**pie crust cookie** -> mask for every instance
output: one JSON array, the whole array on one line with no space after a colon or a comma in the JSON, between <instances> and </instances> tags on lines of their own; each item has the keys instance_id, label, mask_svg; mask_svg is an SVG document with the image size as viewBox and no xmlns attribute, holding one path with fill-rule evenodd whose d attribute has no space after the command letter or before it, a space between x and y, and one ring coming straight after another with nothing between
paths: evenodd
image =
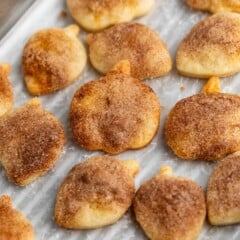
<instances>
[{"instance_id":1,"label":"pie crust cookie","mask_svg":"<svg viewBox=\"0 0 240 240\"><path fill-rule=\"evenodd\" d=\"M136 160L127 160L123 161L107 156L97 156L90 159L73 167L61 185L57 195L55 210L55 222L62 227L73 229L86 229L99 228L114 223L120 219L131 206L135 191L134 182L134 177L139 171L139 166Z\"/></svg>"},{"instance_id":2,"label":"pie crust cookie","mask_svg":"<svg viewBox=\"0 0 240 240\"><path fill-rule=\"evenodd\" d=\"M22 67L25 81L28 91L33 95L39 95L51 93L66 87L75 81L82 72L86 64L86 51L83 45L77 37L80 28L76 25L71 25L63 29L57 28L53 28L41 30L34 34L28 41L24 49L22 59Z\"/></svg>"},{"instance_id":3,"label":"pie crust cookie","mask_svg":"<svg viewBox=\"0 0 240 240\"><path fill-rule=\"evenodd\" d=\"M184 39L181 43L177 52L176 61L178 71L183 75L191 77L208 78L214 76L223 77L232 75L240 71L240 15L235 13L218 13L207 18L195 25L188 35Z\"/></svg>"},{"instance_id":4,"label":"pie crust cookie","mask_svg":"<svg viewBox=\"0 0 240 240\"><path fill-rule=\"evenodd\" d=\"M240 96L232 94L222 93L219 92L219 79L213 76L204 87L202 93L188 97L178 102L169 113L165 126L165 136L167 143L178 157L187 160L207 160L212 161L220 159L227 155L240 150L240 130L239 126L240 118Z\"/></svg>"},{"instance_id":5,"label":"pie crust cookie","mask_svg":"<svg viewBox=\"0 0 240 240\"><path fill-rule=\"evenodd\" d=\"M90 56L91 63L95 69L101 73L105 74L115 66L120 60L128 60L131 65L131 75L141 80L156 78L168 74L172 68L172 64L170 55L166 45L158 34L145 25L137 23L123 23L114 26L99 33L89 34L87 38L87 42L89 46Z\"/></svg>"},{"instance_id":6,"label":"pie crust cookie","mask_svg":"<svg viewBox=\"0 0 240 240\"><path fill-rule=\"evenodd\" d=\"M7 176L10 181L17 185L23 186L30 183L40 176L44 174L53 167L59 157L65 141L65 136L63 128L61 124L55 116L43 109L39 99L34 98L22 107L11 112L0 119L0 162L6 171Z\"/></svg>"},{"instance_id":7,"label":"pie crust cookie","mask_svg":"<svg viewBox=\"0 0 240 240\"><path fill-rule=\"evenodd\" d=\"M206 208L204 192L202 190L194 181L181 177L174 176L170 167L166 166L161 168L160 173L156 176L142 185L137 192L134 199L134 210L136 217L136 219L150 240L171 240L175 239L180 240L195 240L198 238L204 222L206 214Z\"/></svg>"},{"instance_id":8,"label":"pie crust cookie","mask_svg":"<svg viewBox=\"0 0 240 240\"><path fill-rule=\"evenodd\" d=\"M10 83L8 77L10 73L11 67L8 63L4 63L0 64L0 116L4 115L6 113L12 108L14 99L14 96L11 84Z\"/></svg>"},{"instance_id":9,"label":"pie crust cookie","mask_svg":"<svg viewBox=\"0 0 240 240\"><path fill-rule=\"evenodd\" d=\"M187 4L191 7L195 9L212 12L214 13L219 12L223 12L227 11L234 12L240 12L240 4L239 0L187 0Z\"/></svg>"},{"instance_id":10,"label":"pie crust cookie","mask_svg":"<svg viewBox=\"0 0 240 240\"><path fill-rule=\"evenodd\" d=\"M149 144L157 132L160 120L160 104L157 96L149 86L142 82L130 76L130 66L128 61L123 61L118 64L115 69L109 72L106 76L96 80L91 81L80 88L74 95L70 108L70 124L74 138L80 147L90 150L102 150L108 153L117 154L130 149L139 149Z\"/></svg>"},{"instance_id":11,"label":"pie crust cookie","mask_svg":"<svg viewBox=\"0 0 240 240\"><path fill-rule=\"evenodd\" d=\"M137 17L143 16L149 12L152 8L156 0L120 0L122 1L110 0L67 0L67 5L70 12L73 18L84 28L89 31L99 31L105 28L115 24L124 22L128 22Z\"/></svg>"},{"instance_id":12,"label":"pie crust cookie","mask_svg":"<svg viewBox=\"0 0 240 240\"><path fill-rule=\"evenodd\" d=\"M0 239L3 240L34 240L34 230L29 220L18 211L13 208L11 200L12 199L8 196L4 195L0 197Z\"/></svg>"},{"instance_id":13,"label":"pie crust cookie","mask_svg":"<svg viewBox=\"0 0 240 240\"><path fill-rule=\"evenodd\" d=\"M240 198L239 194L240 180L240 152L238 152L228 156L222 160L220 162L217 166L213 172L211 176L208 184L207 195L208 217L209 221L212 225L226 225L238 223L240 222Z\"/></svg>"}]
</instances>

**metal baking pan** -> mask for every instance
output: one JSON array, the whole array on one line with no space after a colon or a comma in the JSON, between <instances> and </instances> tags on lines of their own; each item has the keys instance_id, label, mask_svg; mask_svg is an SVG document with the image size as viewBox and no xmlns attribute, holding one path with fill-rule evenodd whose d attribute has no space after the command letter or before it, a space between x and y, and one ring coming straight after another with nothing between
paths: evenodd
<instances>
[{"instance_id":1,"label":"metal baking pan","mask_svg":"<svg viewBox=\"0 0 240 240\"><path fill-rule=\"evenodd\" d=\"M63 124L68 137L63 153L53 170L28 186L23 188L17 187L7 181L4 170L0 167L0 194L9 194L12 198L14 206L21 211L29 218L35 229L37 240L73 240L77 239L92 240L138 240L147 239L133 219L131 210L119 221L115 224L101 229L84 231L72 231L59 228L54 222L53 217L56 193L64 177L71 168L76 164L83 161L92 156L103 154L102 152L90 152L79 148L72 139L68 118L69 106L74 93L80 86L98 76L89 63L84 72L75 83L63 90L56 93L40 97L45 108L55 114ZM30 36L39 29L51 27L63 27L74 22L69 14L65 15L63 11L67 11L64 0L38 0L34 1L28 0L1 0L0 5L0 35L4 34L0 41L0 62L8 62L13 66L10 78L15 91L15 107L22 105L31 97L26 90L21 71L21 58L23 47ZM175 174L193 179L206 189L206 184L215 164L203 162L190 162L179 160L169 149L164 142L163 133L163 126L168 112L177 101L183 98L199 92L205 81L196 79L191 79L178 75L174 67L171 73L167 76L145 82L152 87L157 94L163 107L161 114L161 125L159 132L150 145L141 150L133 151L128 151L117 156L120 159L138 159L142 169L136 179L136 188L156 174L162 165L171 165ZM190 10L185 4L183 0L157 0L154 9L146 16L136 20L147 25L159 33L168 45L173 61L179 43L195 23L204 18L207 14ZM212 227L206 223L199 239L204 240L229 240L240 239L240 226L236 225L227 227ZM222 92L240 93L239 74L235 76L221 80ZM80 39L85 41L86 33L81 30ZM10 7L15 3L14 8Z\"/></svg>"}]
</instances>

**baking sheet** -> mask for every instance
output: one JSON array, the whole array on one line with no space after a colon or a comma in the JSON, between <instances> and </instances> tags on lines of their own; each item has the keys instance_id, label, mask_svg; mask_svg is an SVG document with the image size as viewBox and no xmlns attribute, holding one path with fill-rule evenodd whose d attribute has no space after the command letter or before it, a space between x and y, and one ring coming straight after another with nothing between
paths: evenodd
<instances>
[{"instance_id":1,"label":"baking sheet","mask_svg":"<svg viewBox=\"0 0 240 240\"><path fill-rule=\"evenodd\" d=\"M0 39L5 35L9 28L11 28L14 24L22 15L26 10L32 4L34 0L1 0L0 3Z\"/></svg>"},{"instance_id":2,"label":"baking sheet","mask_svg":"<svg viewBox=\"0 0 240 240\"><path fill-rule=\"evenodd\" d=\"M0 194L9 194L12 198L14 206L20 210L29 218L35 229L37 240L73 240L77 239L96 240L141 240L146 238L139 227L135 222L130 211L118 222L111 226L96 230L82 231L72 231L59 228L54 222L53 217L56 192L64 177L74 165L89 158L104 153L86 151L81 149L74 143L69 128L68 115L70 102L76 90L85 83L99 76L88 63L82 76L71 86L54 94L40 97L45 108L55 114L64 125L68 138L62 154L54 169L25 188L16 187L7 181L4 170L0 167ZM138 159L142 169L136 179L136 189L142 183L154 176L162 165L171 165L176 175L188 177L196 181L205 189L209 176L216 164L203 162L188 162L177 159L165 144L163 138L163 127L167 114L174 104L181 99L199 92L205 81L196 79L186 78L178 75L174 68L168 76L157 79L145 81L152 87L159 97L162 105L161 126L158 134L149 146L141 150L129 151L116 156L121 159ZM66 10L65 0L37 0L6 36L0 42L0 62L8 62L12 64L11 81L14 87L15 97L15 107L20 106L31 98L25 87L21 71L21 56L24 45L30 36L39 29L51 27L64 27L73 22L70 16L63 17L61 13ZM145 23L160 34L167 44L174 60L178 44L195 23L204 18L208 14L192 11L184 4L184 0L157 0L154 9L146 16L136 21ZM240 226L218 227L211 227L206 223L199 239L204 240L223 240L240 239ZM239 74L232 77L224 79L221 82L223 92L229 92L240 93ZM85 40L86 34L81 30L80 39Z\"/></svg>"}]
</instances>

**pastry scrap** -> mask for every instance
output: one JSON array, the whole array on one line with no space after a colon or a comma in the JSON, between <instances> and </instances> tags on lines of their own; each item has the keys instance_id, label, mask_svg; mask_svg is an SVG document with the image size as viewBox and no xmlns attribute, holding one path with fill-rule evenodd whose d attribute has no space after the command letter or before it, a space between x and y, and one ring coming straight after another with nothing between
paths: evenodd
<instances>
[{"instance_id":1,"label":"pastry scrap","mask_svg":"<svg viewBox=\"0 0 240 240\"><path fill-rule=\"evenodd\" d=\"M123 61L117 65L115 69L109 72L106 76L83 85L75 94L72 101L70 109L70 123L73 135L77 143L82 147L89 150L102 150L112 154L116 154L124 151L128 149L139 149L149 144L157 132L160 120L160 104L157 96L149 86L135 78L130 77L130 66L128 61Z\"/></svg>"},{"instance_id":2,"label":"pastry scrap","mask_svg":"<svg viewBox=\"0 0 240 240\"><path fill-rule=\"evenodd\" d=\"M194 181L181 177L177 177L172 174L172 169L167 166L166 167L162 167L159 174L141 186L137 192L133 203L136 219L139 223L147 236L152 240L196 240L202 228L205 219L206 213L205 197L201 188Z\"/></svg>"},{"instance_id":3,"label":"pastry scrap","mask_svg":"<svg viewBox=\"0 0 240 240\"><path fill-rule=\"evenodd\" d=\"M68 8L73 18L84 28L90 31L99 31L107 27L118 23L127 22L131 21L134 18L142 16L148 13L152 8L156 0L123 0L119 1L113 0L87 0L89 1L81 0L67 0Z\"/></svg>"},{"instance_id":4,"label":"pastry scrap","mask_svg":"<svg viewBox=\"0 0 240 240\"><path fill-rule=\"evenodd\" d=\"M165 136L168 144L177 156L186 160L208 160L212 161L217 160L229 154L240 150L240 130L239 126L240 118L240 96L232 94L219 93L219 79L215 77L212 77L203 89L202 93L191 96L178 102L170 112L165 125Z\"/></svg>"},{"instance_id":5,"label":"pastry scrap","mask_svg":"<svg viewBox=\"0 0 240 240\"><path fill-rule=\"evenodd\" d=\"M29 92L34 95L48 94L66 87L75 81L82 72L86 64L86 51L82 44L77 37L79 30L78 26L74 25L71 25L66 28L62 29L55 28L40 30L31 37L24 48L22 60L22 66L26 85Z\"/></svg>"},{"instance_id":6,"label":"pastry scrap","mask_svg":"<svg viewBox=\"0 0 240 240\"><path fill-rule=\"evenodd\" d=\"M40 102L36 97L22 107L4 116L0 120L0 162L3 166L10 181L17 185L23 186L28 184L52 168L57 160L63 147L65 140L65 134L62 126L55 116L43 109Z\"/></svg>"},{"instance_id":7,"label":"pastry scrap","mask_svg":"<svg viewBox=\"0 0 240 240\"><path fill-rule=\"evenodd\" d=\"M240 12L240 1L238 0L187 0L187 4L191 7L195 9L197 9L212 12L214 12L212 13L228 11L233 12Z\"/></svg>"},{"instance_id":8,"label":"pastry scrap","mask_svg":"<svg viewBox=\"0 0 240 240\"><path fill-rule=\"evenodd\" d=\"M207 196L208 216L209 220L212 225L226 225L238 223L240 222L240 197L239 193L240 183L240 153L238 152L224 158L217 166L213 172L208 183Z\"/></svg>"},{"instance_id":9,"label":"pastry scrap","mask_svg":"<svg viewBox=\"0 0 240 240\"><path fill-rule=\"evenodd\" d=\"M11 199L9 196L4 195L0 197L0 239L3 240L33 240L34 238L34 230L29 220L18 211L14 209L13 210Z\"/></svg>"},{"instance_id":10,"label":"pastry scrap","mask_svg":"<svg viewBox=\"0 0 240 240\"><path fill-rule=\"evenodd\" d=\"M120 60L129 60L131 64L131 75L141 80L157 77L168 74L172 67L171 59L167 47L158 34L143 24L135 23L122 23L105 30L102 32L88 35L87 42L89 44L90 54L90 59L93 66L100 72L105 74L115 66Z\"/></svg>"},{"instance_id":11,"label":"pastry scrap","mask_svg":"<svg viewBox=\"0 0 240 240\"><path fill-rule=\"evenodd\" d=\"M83 163L76 165L68 174L62 184L58 192L55 209L55 220L57 224L64 228L77 229L89 229L102 227L116 222L122 217L131 205L135 193L134 186L134 181L133 177L139 172L139 166L136 160L121 161L108 156L100 156L91 158Z\"/></svg>"},{"instance_id":12,"label":"pastry scrap","mask_svg":"<svg viewBox=\"0 0 240 240\"><path fill-rule=\"evenodd\" d=\"M9 74L11 69L10 65L6 63L2 63L4 64L0 64L0 116L1 116L8 112L12 107L14 98L13 93L12 87L8 79Z\"/></svg>"},{"instance_id":13,"label":"pastry scrap","mask_svg":"<svg viewBox=\"0 0 240 240\"><path fill-rule=\"evenodd\" d=\"M212 76L216 76L220 77L232 75L240 71L240 15L235 13L218 13L205 19L196 25L181 43L178 50L176 59L178 71L182 74L191 77L208 78Z\"/></svg>"}]
</instances>

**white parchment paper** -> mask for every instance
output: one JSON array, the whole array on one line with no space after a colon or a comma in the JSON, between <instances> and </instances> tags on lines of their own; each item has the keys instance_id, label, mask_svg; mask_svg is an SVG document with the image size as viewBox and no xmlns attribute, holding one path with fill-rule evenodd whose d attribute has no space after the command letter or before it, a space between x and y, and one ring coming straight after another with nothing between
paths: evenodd
<instances>
[{"instance_id":1,"label":"white parchment paper","mask_svg":"<svg viewBox=\"0 0 240 240\"><path fill-rule=\"evenodd\" d=\"M77 239L90 240L141 240L146 238L140 228L134 220L130 211L118 222L111 226L96 230L82 231L72 231L59 228L54 222L53 217L56 193L64 177L74 165L96 155L103 154L102 152L92 152L81 149L74 143L69 128L68 115L70 102L76 90L85 83L99 76L88 63L82 76L71 86L54 94L40 97L45 108L55 114L63 124L68 137L64 150L54 169L33 183L23 188L17 187L7 181L4 170L0 167L0 194L9 194L12 198L14 206L25 214L30 220L35 228L37 240L73 240ZM206 81L182 77L175 71L175 63L173 70L168 76L157 79L146 81L154 90L157 94L163 107L161 115L161 126L158 134L149 146L141 150L125 152L116 157L123 159L137 159L141 166L142 170L136 178L136 188L156 174L161 166L168 164L172 167L176 175L188 177L196 181L205 189L209 177L215 164L203 162L190 162L179 160L166 145L163 138L163 127L167 114L176 102L183 98L198 92ZM0 42L0 62L8 62L12 64L11 81L14 87L15 97L15 107L20 106L31 98L25 87L21 71L21 56L24 45L30 36L39 29L51 27L63 27L74 22L69 15L65 18L60 17L61 12L66 9L65 0L37 0L14 27ZM156 0L156 4L153 10L145 17L136 20L149 26L160 34L167 44L170 50L172 59L175 59L176 50L180 42L195 23L204 18L208 14L191 10L185 5L184 0ZM240 239L240 226L233 226L217 228L206 223L199 239L204 240L223 240ZM222 92L240 93L239 75L221 80ZM82 31L79 38L85 41L86 32Z\"/></svg>"}]
</instances>

